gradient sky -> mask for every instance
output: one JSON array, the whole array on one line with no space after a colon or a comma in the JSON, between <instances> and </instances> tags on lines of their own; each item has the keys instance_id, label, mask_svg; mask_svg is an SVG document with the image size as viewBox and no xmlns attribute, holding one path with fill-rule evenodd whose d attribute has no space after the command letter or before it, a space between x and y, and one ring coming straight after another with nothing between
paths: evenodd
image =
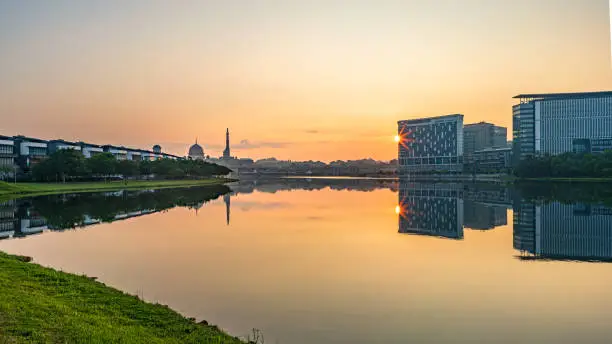
<instances>
[{"instance_id":1,"label":"gradient sky","mask_svg":"<svg viewBox=\"0 0 612 344\"><path fill-rule=\"evenodd\" d=\"M519 93L581 91L612 89L612 75L608 0L465 0L389 1L377 0L250 1L220 0L198 1L88 1L0 0L0 105L1 135L22 134L50 139L55 138L148 147L158 142L169 152L183 155L196 136L207 154L220 155L226 126L232 133L233 153L241 157L328 160L361 158L394 159L397 151L393 138L397 120L452 113L464 113L466 122L488 121L511 127L511 97Z\"/></svg>"}]
</instances>

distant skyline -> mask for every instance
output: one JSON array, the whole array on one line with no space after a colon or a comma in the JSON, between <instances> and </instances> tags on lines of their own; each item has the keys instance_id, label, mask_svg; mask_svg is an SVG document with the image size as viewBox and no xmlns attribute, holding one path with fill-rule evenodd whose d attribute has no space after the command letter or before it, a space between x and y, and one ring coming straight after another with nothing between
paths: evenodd
<instances>
[{"instance_id":1,"label":"distant skyline","mask_svg":"<svg viewBox=\"0 0 612 344\"><path fill-rule=\"evenodd\" d=\"M465 114L465 123L485 121L508 127L510 137L512 96L522 93L597 91L612 89L610 9L608 0L517 0L341 1L222 0L200 1L32 1L8 0L0 2L0 106L1 134L116 144L147 149L158 143L169 153L184 155L196 136L208 155L221 156L225 141L225 128L230 128L232 154L240 157L330 161L366 158L389 160L397 157L397 144L393 141L398 120L455 113Z\"/></svg>"}]
</instances>

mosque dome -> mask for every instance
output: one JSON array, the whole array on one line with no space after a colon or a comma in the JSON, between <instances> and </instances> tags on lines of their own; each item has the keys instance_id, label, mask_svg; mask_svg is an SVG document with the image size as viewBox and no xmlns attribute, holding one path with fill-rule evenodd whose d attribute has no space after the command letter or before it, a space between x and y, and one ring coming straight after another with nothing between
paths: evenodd
<instances>
[{"instance_id":1,"label":"mosque dome","mask_svg":"<svg viewBox=\"0 0 612 344\"><path fill-rule=\"evenodd\" d=\"M204 152L202 147L196 142L196 143L190 147L188 152L188 156L193 159L204 159Z\"/></svg>"},{"instance_id":2,"label":"mosque dome","mask_svg":"<svg viewBox=\"0 0 612 344\"><path fill-rule=\"evenodd\" d=\"M161 153L162 148L161 147L160 145L155 145L152 147L153 151L153 152L157 153Z\"/></svg>"}]
</instances>

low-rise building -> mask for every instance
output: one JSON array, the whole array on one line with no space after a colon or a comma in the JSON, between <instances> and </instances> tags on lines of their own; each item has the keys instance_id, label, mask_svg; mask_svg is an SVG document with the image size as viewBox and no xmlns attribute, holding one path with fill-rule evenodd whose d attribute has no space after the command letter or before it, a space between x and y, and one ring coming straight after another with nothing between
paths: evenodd
<instances>
[{"instance_id":1,"label":"low-rise building","mask_svg":"<svg viewBox=\"0 0 612 344\"><path fill-rule=\"evenodd\" d=\"M79 151L82 149L80 144L59 139L60 140L54 140L48 141L47 145L48 153L51 154L59 150L67 149L71 149Z\"/></svg>"},{"instance_id":2,"label":"low-rise building","mask_svg":"<svg viewBox=\"0 0 612 344\"><path fill-rule=\"evenodd\" d=\"M104 152L103 148L99 145L82 142L80 142L81 150L85 158L90 158L93 156Z\"/></svg>"},{"instance_id":3,"label":"low-rise building","mask_svg":"<svg viewBox=\"0 0 612 344\"><path fill-rule=\"evenodd\" d=\"M127 154L127 160L136 161L141 161L142 159L142 154L141 150L137 149L132 149L126 148Z\"/></svg>"},{"instance_id":4,"label":"low-rise building","mask_svg":"<svg viewBox=\"0 0 612 344\"><path fill-rule=\"evenodd\" d=\"M473 168L472 172L481 173L497 173L506 172L511 168L512 162L512 148L489 148L473 152L473 162L472 166Z\"/></svg>"},{"instance_id":5,"label":"low-rise building","mask_svg":"<svg viewBox=\"0 0 612 344\"><path fill-rule=\"evenodd\" d=\"M151 152L153 151L144 150L140 150L141 154L141 160L144 161L151 161L155 160L155 153Z\"/></svg>"},{"instance_id":6,"label":"low-rise building","mask_svg":"<svg viewBox=\"0 0 612 344\"><path fill-rule=\"evenodd\" d=\"M124 147L109 145L104 145L103 147L103 151L106 152L110 153L118 160L126 160L128 156L126 148Z\"/></svg>"},{"instance_id":7,"label":"low-rise building","mask_svg":"<svg viewBox=\"0 0 612 344\"><path fill-rule=\"evenodd\" d=\"M0 173L3 173L3 170L12 168L15 164L15 144L13 138L5 136L0 135Z\"/></svg>"},{"instance_id":8,"label":"low-rise building","mask_svg":"<svg viewBox=\"0 0 612 344\"><path fill-rule=\"evenodd\" d=\"M46 158L48 156L47 151L47 141L39 139L22 136L16 136L14 139L16 151L16 164L24 171L29 171L32 166Z\"/></svg>"}]
</instances>

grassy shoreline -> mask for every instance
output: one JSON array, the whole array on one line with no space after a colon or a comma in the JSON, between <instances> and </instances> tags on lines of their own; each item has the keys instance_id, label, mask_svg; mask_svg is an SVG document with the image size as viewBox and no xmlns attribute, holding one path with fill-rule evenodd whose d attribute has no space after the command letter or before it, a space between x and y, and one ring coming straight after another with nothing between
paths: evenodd
<instances>
[{"instance_id":1,"label":"grassy shoreline","mask_svg":"<svg viewBox=\"0 0 612 344\"><path fill-rule=\"evenodd\" d=\"M223 332L215 326L211 326L204 322L199 324L192 319L188 319L163 305L147 303L135 296L129 295L87 277L61 272L32 263L24 257L16 256L0 253L0 343L176 343L221 343L236 344L244 342Z\"/></svg>"},{"instance_id":2,"label":"grassy shoreline","mask_svg":"<svg viewBox=\"0 0 612 344\"><path fill-rule=\"evenodd\" d=\"M197 186L218 185L233 181L232 179L216 178L207 178L209 179L185 180L137 180L125 182L123 181L99 182L48 183L19 183L15 184L3 182L0 182L0 199L24 197L64 193L74 193L87 192L124 190L145 189L177 188Z\"/></svg>"}]
</instances>

